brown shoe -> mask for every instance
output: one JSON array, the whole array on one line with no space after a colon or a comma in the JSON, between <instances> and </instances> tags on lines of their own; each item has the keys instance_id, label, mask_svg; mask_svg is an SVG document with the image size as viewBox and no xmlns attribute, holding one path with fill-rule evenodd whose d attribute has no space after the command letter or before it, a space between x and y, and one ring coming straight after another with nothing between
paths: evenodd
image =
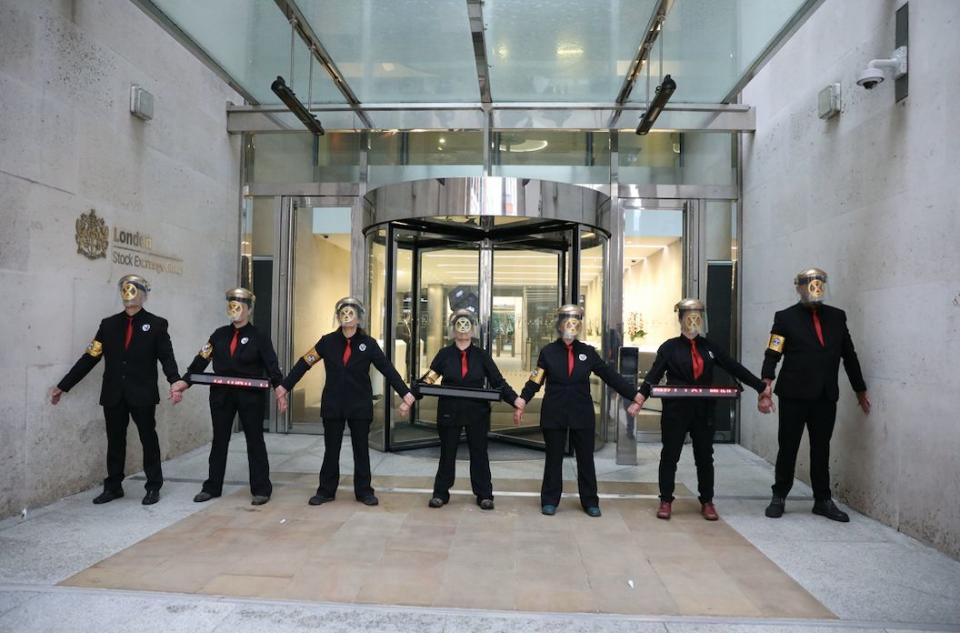
<instances>
[{"instance_id":1,"label":"brown shoe","mask_svg":"<svg viewBox=\"0 0 960 633\"><path fill-rule=\"evenodd\" d=\"M661 501L656 516L660 519L668 520L671 518L672 508L672 502L666 501Z\"/></svg>"},{"instance_id":2,"label":"brown shoe","mask_svg":"<svg viewBox=\"0 0 960 633\"><path fill-rule=\"evenodd\" d=\"M716 521L720 518L713 503L711 502L701 503L701 513L705 520L710 521Z\"/></svg>"}]
</instances>

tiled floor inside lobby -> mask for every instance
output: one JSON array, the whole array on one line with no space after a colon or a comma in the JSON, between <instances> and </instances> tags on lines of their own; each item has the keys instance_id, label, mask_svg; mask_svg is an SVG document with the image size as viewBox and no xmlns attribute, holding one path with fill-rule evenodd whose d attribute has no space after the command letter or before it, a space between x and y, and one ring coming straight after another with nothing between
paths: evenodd
<instances>
[{"instance_id":1,"label":"tiled floor inside lobby","mask_svg":"<svg viewBox=\"0 0 960 633\"><path fill-rule=\"evenodd\" d=\"M737 446L717 446L718 506L724 520L712 525L696 515L694 470L687 447L678 475L684 485L673 521L654 519L657 446L641 445L639 467L616 466L611 446L597 454L604 517L592 520L581 512L575 496L565 498L557 517L540 516L536 495L543 466L537 455L513 448L493 449L497 510L482 513L466 493L440 511L425 507L436 458L433 451L371 455L381 506L370 509L355 502L346 476L335 504L307 507L322 456L322 437L273 435L268 438L275 484L274 499L261 509L249 506L242 434L232 443L227 478L234 483L221 499L204 505L191 503L205 472L206 447L165 463L167 481L159 505L140 506L142 478L128 479L125 498L102 507L91 505L92 490L0 523L0 631L296 631L300 630L443 631L713 631L960 630L960 563L856 513L845 526L809 514L809 489L799 482L785 518L774 522L762 516L772 470L765 462ZM575 489L575 470L570 459L564 469L570 493ZM341 463L344 474L353 469L346 449ZM458 479L457 489L469 491L469 483ZM466 462L458 463L458 474L466 475Z\"/></svg>"}]
</instances>

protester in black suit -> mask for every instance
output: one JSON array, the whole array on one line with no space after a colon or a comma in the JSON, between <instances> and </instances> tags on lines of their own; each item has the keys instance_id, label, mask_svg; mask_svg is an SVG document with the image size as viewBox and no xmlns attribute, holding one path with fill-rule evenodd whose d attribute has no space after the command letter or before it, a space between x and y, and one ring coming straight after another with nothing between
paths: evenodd
<instances>
[{"instance_id":1,"label":"protester in black suit","mask_svg":"<svg viewBox=\"0 0 960 633\"><path fill-rule=\"evenodd\" d=\"M234 419L238 416L245 435L252 505L261 505L268 502L272 493L269 471L269 461L263 433L263 425L266 394L261 390L222 385L211 385L209 396L213 433L207 480L203 483L202 490L194 498L194 502L203 502L221 496L230 440ZM216 329L189 366L187 373L202 373L212 360L214 375L247 378L267 378L273 386L279 385L282 377L275 350L269 335L248 322L255 298L253 293L244 288L236 288L226 292L227 314L232 323ZM181 392L189 387L188 382L180 382L172 387L172 393Z\"/></svg>"},{"instance_id":2,"label":"protester in black suit","mask_svg":"<svg viewBox=\"0 0 960 633\"><path fill-rule=\"evenodd\" d=\"M798 274L794 281L801 302L776 313L762 368L762 377L769 385L776 376L775 369L782 356L784 363L774 390L779 398L779 450L776 465L772 499L764 514L771 518L780 518L784 511L786 497L792 487L797 454L805 425L810 435L810 477L815 499L812 512L840 522L850 521L848 515L836 507L832 500L829 472L829 446L835 423L837 402L839 398L838 375L841 360L863 413L869 413L870 403L860 366L848 328L844 311L824 304L827 276L823 270L812 268ZM760 402L761 411L774 409L771 398L767 398Z\"/></svg>"},{"instance_id":3,"label":"protester in black suit","mask_svg":"<svg viewBox=\"0 0 960 633\"><path fill-rule=\"evenodd\" d=\"M159 401L157 362L161 363L166 379L172 384L180 379L166 320L142 309L151 288L145 278L138 275L126 275L118 281L125 311L103 319L94 338L85 352L58 385L51 390L51 403L56 405L64 392L69 392L104 356L105 364L99 403L103 406L107 433L107 475L102 493L92 501L96 504L102 504L124 496L122 485L126 453L127 428L131 416L137 428L143 449L143 464L146 477L144 505L156 504L163 481L159 442L156 431L155 409Z\"/></svg>"},{"instance_id":4,"label":"protester in black suit","mask_svg":"<svg viewBox=\"0 0 960 633\"><path fill-rule=\"evenodd\" d=\"M582 330L583 310L579 306L570 304L558 308L556 326L560 338L541 349L537 363L520 396L525 406L546 381L546 390L541 407L540 420L546 451L541 498L542 514L554 515L562 493L562 464L565 442L568 433L576 456L578 477L578 488L581 504L587 514L592 517L600 517L600 511L593 453L595 444L595 412L590 390L590 374L594 373L626 399L642 403L640 393L603 360L593 347L576 339ZM519 407L514 414L517 421L522 417L523 407Z\"/></svg>"},{"instance_id":5,"label":"protester in black suit","mask_svg":"<svg viewBox=\"0 0 960 633\"><path fill-rule=\"evenodd\" d=\"M279 409L283 413L288 406L287 395L313 365L322 359L325 372L325 382L321 398L321 415L323 419L325 452L320 474L318 491L309 501L310 505L319 505L334 500L339 483L339 458L345 425L349 423L354 462L354 490L356 499L366 505L373 506L378 504L371 481L368 440L370 426L373 418L373 393L369 370L371 363L385 376L407 406L415 402L414 396L375 340L360 328L364 310L360 301L352 297L346 297L336 302L335 317L341 327L324 336L302 356L276 390Z\"/></svg>"},{"instance_id":6,"label":"protester in black suit","mask_svg":"<svg viewBox=\"0 0 960 633\"><path fill-rule=\"evenodd\" d=\"M713 370L718 365L733 376L756 390L761 396L769 395L768 385L727 354L723 349L705 337L706 328L705 307L701 301L687 298L680 301L675 306L681 326L681 336L667 340L659 348L654 362L640 388L643 399L649 398L652 389L666 375L668 385L709 386L714 385ZM662 405L661 428L662 448L659 469L660 504L657 513L658 518L667 519L671 518L676 469L686 436L690 433L697 471L699 497L702 517L713 522L719 518L713 500L714 491L713 440L714 433L713 420L715 399L664 399Z\"/></svg>"},{"instance_id":7,"label":"protester in black suit","mask_svg":"<svg viewBox=\"0 0 960 633\"><path fill-rule=\"evenodd\" d=\"M490 402L482 400L441 396L437 405L437 424L441 445L441 452L430 507L439 508L448 503L450 498L449 491L454 482L457 451L462 428L466 430L470 456L470 474L472 490L481 509L494 510L493 492L487 445L487 435L490 429ZM441 379L443 385L476 388L483 388L487 382L491 388L501 391L501 400L516 407L520 405L517 395L503 377L490 355L483 349L473 344L473 338L476 328L476 315L471 309L459 309L451 315L449 323L454 342L439 351L431 363L429 371L422 381L432 384ZM401 413L406 414L405 408L401 406Z\"/></svg>"}]
</instances>

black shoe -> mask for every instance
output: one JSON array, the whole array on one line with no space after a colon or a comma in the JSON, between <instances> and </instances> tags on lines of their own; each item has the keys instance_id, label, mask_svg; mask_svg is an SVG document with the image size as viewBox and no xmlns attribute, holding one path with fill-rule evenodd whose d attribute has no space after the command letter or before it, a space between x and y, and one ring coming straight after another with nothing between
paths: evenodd
<instances>
[{"instance_id":1,"label":"black shoe","mask_svg":"<svg viewBox=\"0 0 960 633\"><path fill-rule=\"evenodd\" d=\"M270 501L270 496L260 495L254 495L251 501L251 505L257 506L265 504Z\"/></svg>"},{"instance_id":2,"label":"black shoe","mask_svg":"<svg viewBox=\"0 0 960 633\"><path fill-rule=\"evenodd\" d=\"M478 504L481 510L494 510L494 504L493 499L486 498L488 499L483 499L478 501Z\"/></svg>"},{"instance_id":3,"label":"black shoe","mask_svg":"<svg viewBox=\"0 0 960 633\"><path fill-rule=\"evenodd\" d=\"M309 505L315 506L320 505L334 501L334 497L329 497L319 494L318 494L311 497L308 501Z\"/></svg>"},{"instance_id":4,"label":"black shoe","mask_svg":"<svg viewBox=\"0 0 960 633\"><path fill-rule=\"evenodd\" d=\"M160 497L158 490L147 490L145 495L142 500L142 505L150 505L154 504L158 502Z\"/></svg>"},{"instance_id":5,"label":"black shoe","mask_svg":"<svg viewBox=\"0 0 960 633\"><path fill-rule=\"evenodd\" d=\"M438 497L432 497L428 503L429 508L440 508L448 503L448 501Z\"/></svg>"},{"instance_id":6,"label":"black shoe","mask_svg":"<svg viewBox=\"0 0 960 633\"><path fill-rule=\"evenodd\" d=\"M770 503L765 510L765 516L769 518L781 518L785 509L785 498L774 495L772 498Z\"/></svg>"},{"instance_id":7,"label":"black shoe","mask_svg":"<svg viewBox=\"0 0 960 633\"><path fill-rule=\"evenodd\" d=\"M601 511L599 507L595 506L591 506L584 509L584 510L589 517L597 518L601 516Z\"/></svg>"},{"instance_id":8,"label":"black shoe","mask_svg":"<svg viewBox=\"0 0 960 633\"><path fill-rule=\"evenodd\" d=\"M556 514L557 510L557 506L550 504L542 505L541 511L543 515L552 516Z\"/></svg>"},{"instance_id":9,"label":"black shoe","mask_svg":"<svg viewBox=\"0 0 960 633\"><path fill-rule=\"evenodd\" d=\"M98 505L106 503L123 497L124 493L122 489L120 490L104 490L101 494L94 498L92 502Z\"/></svg>"},{"instance_id":10,"label":"black shoe","mask_svg":"<svg viewBox=\"0 0 960 633\"><path fill-rule=\"evenodd\" d=\"M214 495L206 491L201 491L200 493L196 494L192 501L199 503L208 501L216 497L218 497L221 495Z\"/></svg>"},{"instance_id":11,"label":"black shoe","mask_svg":"<svg viewBox=\"0 0 960 633\"><path fill-rule=\"evenodd\" d=\"M825 517L831 520L844 523L849 522L849 516L837 507L831 499L820 501L815 501L814 505L812 509L812 513Z\"/></svg>"},{"instance_id":12,"label":"black shoe","mask_svg":"<svg viewBox=\"0 0 960 633\"><path fill-rule=\"evenodd\" d=\"M379 502L377 497L374 495L369 495L357 500L367 506L377 506Z\"/></svg>"}]
</instances>

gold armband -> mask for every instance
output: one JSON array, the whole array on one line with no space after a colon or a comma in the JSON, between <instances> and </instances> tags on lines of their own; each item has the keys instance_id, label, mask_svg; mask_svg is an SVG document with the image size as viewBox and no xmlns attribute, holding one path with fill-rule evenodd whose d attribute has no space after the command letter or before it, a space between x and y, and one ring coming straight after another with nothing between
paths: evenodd
<instances>
[{"instance_id":1,"label":"gold armband","mask_svg":"<svg viewBox=\"0 0 960 633\"><path fill-rule=\"evenodd\" d=\"M102 343L94 338L88 346L85 352L92 357L97 358L102 355Z\"/></svg>"},{"instance_id":2,"label":"gold armband","mask_svg":"<svg viewBox=\"0 0 960 633\"><path fill-rule=\"evenodd\" d=\"M771 334L767 348L778 353L782 353L785 342L785 338L783 336L776 334Z\"/></svg>"},{"instance_id":3,"label":"gold armband","mask_svg":"<svg viewBox=\"0 0 960 633\"><path fill-rule=\"evenodd\" d=\"M315 347L311 347L301 358L309 367L311 367L320 360L320 356Z\"/></svg>"},{"instance_id":4,"label":"gold armband","mask_svg":"<svg viewBox=\"0 0 960 633\"><path fill-rule=\"evenodd\" d=\"M436 383L440 375L436 372L430 369L422 378L421 380L423 383L431 385Z\"/></svg>"},{"instance_id":5,"label":"gold armband","mask_svg":"<svg viewBox=\"0 0 960 633\"><path fill-rule=\"evenodd\" d=\"M546 373L544 369L538 366L536 369L532 371L529 377L529 380L539 385L542 385L545 378Z\"/></svg>"},{"instance_id":6,"label":"gold armband","mask_svg":"<svg viewBox=\"0 0 960 633\"><path fill-rule=\"evenodd\" d=\"M206 360L210 358L211 354L212 354L213 348L212 344L208 341L201 349L198 353L199 356Z\"/></svg>"}]
</instances>

